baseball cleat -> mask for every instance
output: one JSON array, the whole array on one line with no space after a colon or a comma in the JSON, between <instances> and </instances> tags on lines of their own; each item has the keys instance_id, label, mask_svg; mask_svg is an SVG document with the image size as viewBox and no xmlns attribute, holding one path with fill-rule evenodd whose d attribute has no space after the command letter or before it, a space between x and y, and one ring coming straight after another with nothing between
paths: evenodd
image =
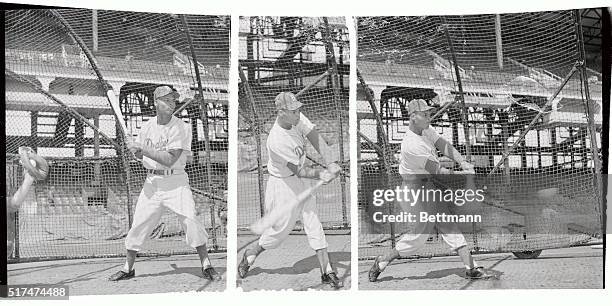
<instances>
[{"instance_id":1,"label":"baseball cleat","mask_svg":"<svg viewBox=\"0 0 612 306\"><path fill-rule=\"evenodd\" d=\"M249 270L250 266L247 259L247 255L246 252L245 252L241 261L238 266L238 273L241 278L245 278Z\"/></svg>"},{"instance_id":2,"label":"baseball cleat","mask_svg":"<svg viewBox=\"0 0 612 306\"><path fill-rule=\"evenodd\" d=\"M477 267L470 269L466 270L466 278L471 279L484 279L494 277L494 275L488 274L484 269L484 267Z\"/></svg>"},{"instance_id":3,"label":"baseball cleat","mask_svg":"<svg viewBox=\"0 0 612 306\"><path fill-rule=\"evenodd\" d=\"M135 277L135 270L133 269L129 272L125 272L122 270L119 271L115 273L109 277L109 281L117 281L130 279L134 277Z\"/></svg>"},{"instance_id":4,"label":"baseball cleat","mask_svg":"<svg viewBox=\"0 0 612 306\"><path fill-rule=\"evenodd\" d=\"M370 269L368 275L370 283L371 282L376 282L379 276L382 272L383 271L379 266L379 262L380 256L376 257L375 261L373 265Z\"/></svg>"},{"instance_id":5,"label":"baseball cleat","mask_svg":"<svg viewBox=\"0 0 612 306\"><path fill-rule=\"evenodd\" d=\"M222 279L221 277L215 269L211 266L210 266L206 268L202 268L202 273L204 277L205 278L211 281L219 281Z\"/></svg>"},{"instance_id":6,"label":"baseball cleat","mask_svg":"<svg viewBox=\"0 0 612 306\"><path fill-rule=\"evenodd\" d=\"M331 273L326 273L321 275L321 280L323 284L328 284L335 289L339 289L343 287L343 282L340 280L335 272L329 272Z\"/></svg>"}]
</instances>

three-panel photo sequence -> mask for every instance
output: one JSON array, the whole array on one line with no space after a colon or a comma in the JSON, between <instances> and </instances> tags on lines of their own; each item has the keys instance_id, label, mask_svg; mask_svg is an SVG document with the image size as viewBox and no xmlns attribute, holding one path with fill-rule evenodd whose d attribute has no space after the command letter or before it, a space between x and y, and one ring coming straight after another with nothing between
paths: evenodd
<instances>
[{"instance_id":1,"label":"three-panel photo sequence","mask_svg":"<svg viewBox=\"0 0 612 306\"><path fill-rule=\"evenodd\" d=\"M41 7L4 10L7 285L48 289L56 297L69 292L70 296L184 292L284 290L299 291L521 289L603 289L609 97L603 91L611 70L602 46L609 37L609 8L597 8L498 14L344 17L190 15L104 10Z\"/></svg>"}]
</instances>

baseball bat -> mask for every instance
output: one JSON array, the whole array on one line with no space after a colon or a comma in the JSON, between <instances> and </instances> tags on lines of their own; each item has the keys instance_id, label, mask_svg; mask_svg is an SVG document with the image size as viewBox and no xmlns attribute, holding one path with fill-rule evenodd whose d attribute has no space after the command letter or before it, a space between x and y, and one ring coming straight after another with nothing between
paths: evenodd
<instances>
[{"instance_id":1,"label":"baseball bat","mask_svg":"<svg viewBox=\"0 0 612 306\"><path fill-rule=\"evenodd\" d=\"M267 229L273 226L280 221L281 217L289 215L293 209L298 206L311 196L317 189L325 183L323 180L319 180L316 184L310 187L299 194L296 199L284 205L280 205L271 211L266 215L259 220L252 224L250 228L253 233L260 235Z\"/></svg>"},{"instance_id":2,"label":"baseball bat","mask_svg":"<svg viewBox=\"0 0 612 306\"><path fill-rule=\"evenodd\" d=\"M114 92L113 89L109 89L106 93L108 99L111 105L111 107L116 118L124 135L126 138L127 141L131 136L128 132L126 123L121 110L119 101Z\"/></svg>"}]
</instances>

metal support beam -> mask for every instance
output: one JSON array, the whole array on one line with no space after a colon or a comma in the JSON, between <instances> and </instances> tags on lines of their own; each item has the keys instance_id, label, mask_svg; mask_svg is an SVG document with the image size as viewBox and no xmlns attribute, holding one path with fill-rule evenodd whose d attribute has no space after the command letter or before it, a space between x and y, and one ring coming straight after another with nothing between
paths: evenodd
<instances>
[{"instance_id":1,"label":"metal support beam","mask_svg":"<svg viewBox=\"0 0 612 306\"><path fill-rule=\"evenodd\" d=\"M247 76L244 73L243 69L239 64L239 76L241 80L242 85L247 96L246 98L249 103L251 110L253 116L252 121L253 122L252 127L253 134L256 141L257 157L258 190L259 192L260 216L263 217L265 210L265 196L263 184L263 167L261 159L261 130L260 121L256 110L254 104L254 99Z\"/></svg>"},{"instance_id":2,"label":"metal support beam","mask_svg":"<svg viewBox=\"0 0 612 306\"><path fill-rule=\"evenodd\" d=\"M334 47L332 43L332 36L327 17L323 17L326 33L326 45L329 69L322 75L329 74L332 80L333 98L336 114L336 118L338 125L338 155L339 153L338 160L341 161L344 157L344 138L343 114L340 96L341 95L339 76L337 64ZM340 181L343 223L344 227L348 229L349 223L349 219L347 207L346 190L346 177L341 175L339 178Z\"/></svg>"},{"instance_id":3,"label":"metal support beam","mask_svg":"<svg viewBox=\"0 0 612 306\"><path fill-rule=\"evenodd\" d=\"M499 66L500 70L503 70L503 50L502 43L501 22L501 15L496 13L495 18L495 22L496 44L496 50L498 66Z\"/></svg>"},{"instance_id":4,"label":"metal support beam","mask_svg":"<svg viewBox=\"0 0 612 306\"><path fill-rule=\"evenodd\" d=\"M200 105L200 119L202 120L203 130L203 135L205 148L205 169L206 185L212 194L212 180L210 160L210 149L208 121L208 107L206 102L202 99ZM196 56L186 19L184 15L181 15L180 19L183 26L184 33L188 43L191 54L192 63L195 71L199 94L201 98L204 97L199 69L199 63ZM217 243L215 219L215 202L212 198L213 204L210 210L211 226L213 230L211 235L213 247L217 251L219 247Z\"/></svg>"},{"instance_id":5,"label":"metal support beam","mask_svg":"<svg viewBox=\"0 0 612 306\"><path fill-rule=\"evenodd\" d=\"M508 157L532 128L540 119L548 108L551 107L552 103L562 90L565 86L569 80L577 70L575 65L564 79L560 85L542 108L541 107L542 111L537 113L537 114L528 125L521 133L520 135L512 145L509 149L508 152L503 155L501 159L489 173L488 175L492 175L499 167L503 163L505 162Z\"/></svg>"},{"instance_id":6,"label":"metal support beam","mask_svg":"<svg viewBox=\"0 0 612 306\"><path fill-rule=\"evenodd\" d=\"M465 102L464 92L463 90L460 72L455 53L454 47L448 30L448 26L446 26L445 29L446 38L449 45L452 60L455 72L461 106L461 119L463 127L465 146L466 151L465 153L467 162L473 162L470 147L470 140L468 119L467 108ZM446 24L446 19L444 19L444 20Z\"/></svg>"}]
</instances>

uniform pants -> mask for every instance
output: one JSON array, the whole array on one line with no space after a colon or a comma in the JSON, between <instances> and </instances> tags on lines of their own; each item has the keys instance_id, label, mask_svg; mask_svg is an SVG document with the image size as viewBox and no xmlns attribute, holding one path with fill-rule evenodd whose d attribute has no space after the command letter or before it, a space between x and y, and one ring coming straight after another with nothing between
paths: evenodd
<instances>
[{"instance_id":1,"label":"uniform pants","mask_svg":"<svg viewBox=\"0 0 612 306\"><path fill-rule=\"evenodd\" d=\"M309 198L295 208L275 225L264 231L259 240L259 245L265 249L270 249L278 247L288 236L293 229L297 220L301 217L310 247L315 250L327 248L327 244L322 225L316 213L316 202L314 196L310 196ZM285 178L281 178L270 176L267 183L265 197L265 207L266 213L270 212L276 207L280 205L285 205L291 201L294 201L301 192L309 188L312 184L314 180L303 179L294 175Z\"/></svg>"},{"instance_id":2,"label":"uniform pants","mask_svg":"<svg viewBox=\"0 0 612 306\"><path fill-rule=\"evenodd\" d=\"M422 248L435 227L436 227L441 234L445 242L449 245L452 250L456 250L461 247L467 245L465 238L463 234L456 223L444 222L420 222L419 217L421 212L426 212L430 215L440 213L452 214L451 207L452 203L446 203L438 201L434 201L422 202L420 201L413 206L406 202L399 202L403 211L412 213L416 215L416 222L411 224L411 229L397 241L395 248L401 256L407 256L412 255ZM404 180L402 188L406 187L410 189L439 190L431 181L425 181L415 180L417 181Z\"/></svg>"},{"instance_id":3,"label":"uniform pants","mask_svg":"<svg viewBox=\"0 0 612 306\"><path fill-rule=\"evenodd\" d=\"M149 174L146 179L135 209L133 222L125 240L126 249L136 251L140 251L142 246L158 223L166 207L174 213L175 213L181 223L186 236L186 243L190 246L195 248L204 245L208 240L208 235L204 226L201 221L197 218L194 199L189 184L189 180L187 174L166 175L153 175Z\"/></svg>"}]
</instances>

